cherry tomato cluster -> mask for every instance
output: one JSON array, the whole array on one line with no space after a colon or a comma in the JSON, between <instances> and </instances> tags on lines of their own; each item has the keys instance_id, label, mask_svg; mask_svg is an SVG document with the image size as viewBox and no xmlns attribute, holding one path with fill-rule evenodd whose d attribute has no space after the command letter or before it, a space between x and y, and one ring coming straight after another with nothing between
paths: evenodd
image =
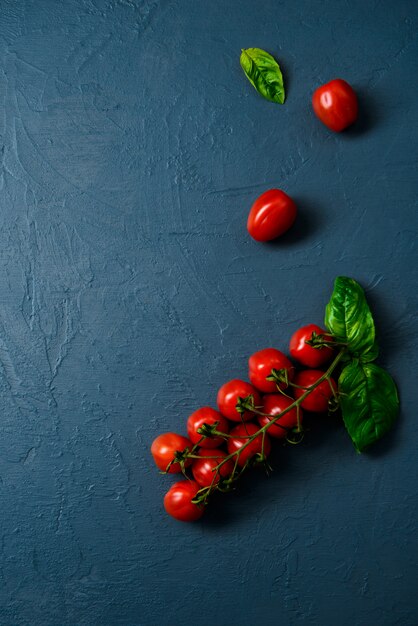
<instances>
[{"instance_id":1,"label":"cherry tomato cluster","mask_svg":"<svg viewBox=\"0 0 418 626\"><path fill-rule=\"evenodd\" d=\"M257 241L264 242L275 239L286 232L293 224L297 215L297 208L295 203L284 191L277 189L270 189L259 196L251 207L247 222L247 229L251 237ZM341 132L356 121L358 113L358 103L356 93L348 83L341 79L335 79L321 86L313 93L312 103L315 114L328 128L336 132Z\"/></svg>"},{"instance_id":2,"label":"cherry tomato cluster","mask_svg":"<svg viewBox=\"0 0 418 626\"><path fill-rule=\"evenodd\" d=\"M181 521L194 521L202 516L209 496L215 491L229 491L243 472L251 465L264 464L271 450L271 440L276 439L296 443L301 440L303 433L303 412L321 413L327 411L337 399L336 385L331 376L338 359L337 345L330 334L315 324L310 324L297 330L291 337L289 351L292 361L282 352L274 348L266 348L251 355L249 359L249 382L238 379L232 379L221 386L217 395L217 410L206 406L198 409L190 415L187 421L187 437L170 432L159 435L152 443L151 452L157 466L163 473L182 473L186 479L174 483L165 496L164 506L168 514ZM327 370L319 369L331 362Z\"/></svg>"}]
</instances>

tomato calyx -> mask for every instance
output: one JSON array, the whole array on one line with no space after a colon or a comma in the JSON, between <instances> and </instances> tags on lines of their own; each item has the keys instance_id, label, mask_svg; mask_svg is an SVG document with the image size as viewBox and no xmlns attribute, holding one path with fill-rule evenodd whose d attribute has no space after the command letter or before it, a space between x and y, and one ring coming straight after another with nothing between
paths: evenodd
<instances>
[{"instance_id":1,"label":"tomato calyx","mask_svg":"<svg viewBox=\"0 0 418 626\"><path fill-rule=\"evenodd\" d=\"M174 458L170 461L165 470L160 472L163 474L169 473L170 468L173 464L178 463L181 469L181 473L185 475L186 467L186 463L189 458L190 451L187 447L181 451L174 451Z\"/></svg>"},{"instance_id":2,"label":"tomato calyx","mask_svg":"<svg viewBox=\"0 0 418 626\"><path fill-rule=\"evenodd\" d=\"M208 496L210 492L210 487L204 487L200 489L199 490L196 495L191 501L194 504L202 506L206 506L208 503Z\"/></svg>"},{"instance_id":3,"label":"tomato calyx","mask_svg":"<svg viewBox=\"0 0 418 626\"><path fill-rule=\"evenodd\" d=\"M272 368L270 375L266 377L266 380L273 382L277 385L279 390L281 389L281 385L284 385L286 389L289 385L289 373L286 368L278 369Z\"/></svg>"},{"instance_id":4,"label":"tomato calyx","mask_svg":"<svg viewBox=\"0 0 418 626\"><path fill-rule=\"evenodd\" d=\"M224 493L228 493L236 488L236 484L241 474L247 469L246 467L238 470L236 468L230 477L220 477L217 482L207 486L201 487L192 501L195 504L203 506L207 506L209 497L212 495L215 490ZM213 474L216 474L216 468Z\"/></svg>"},{"instance_id":5,"label":"tomato calyx","mask_svg":"<svg viewBox=\"0 0 418 626\"><path fill-rule=\"evenodd\" d=\"M224 493L228 493L235 489L235 485L237 481L243 470L239 470L241 471L236 472L228 478L220 478L216 485L212 485L201 487L192 501L195 504L203 506L207 506L209 498L215 490Z\"/></svg>"},{"instance_id":6,"label":"tomato calyx","mask_svg":"<svg viewBox=\"0 0 418 626\"><path fill-rule=\"evenodd\" d=\"M334 413L338 411L340 407L340 404L339 397L336 393L334 389L333 390L334 395L332 396L328 402L328 412L330 413Z\"/></svg>"},{"instance_id":7,"label":"tomato calyx","mask_svg":"<svg viewBox=\"0 0 418 626\"><path fill-rule=\"evenodd\" d=\"M252 457L249 461L248 464L251 466L259 466L263 468L267 476L269 476L273 470L273 468L264 454L265 453L258 453Z\"/></svg>"},{"instance_id":8,"label":"tomato calyx","mask_svg":"<svg viewBox=\"0 0 418 626\"><path fill-rule=\"evenodd\" d=\"M236 410L241 416L247 411L256 412L257 407L255 405L255 401L254 396L251 394L244 398L238 397L236 405Z\"/></svg>"},{"instance_id":9,"label":"tomato calyx","mask_svg":"<svg viewBox=\"0 0 418 626\"><path fill-rule=\"evenodd\" d=\"M296 427L290 430L287 434L285 439L287 443L288 443L292 445L299 445L303 440L305 435L305 431L303 427L299 426L301 427Z\"/></svg>"},{"instance_id":10,"label":"tomato calyx","mask_svg":"<svg viewBox=\"0 0 418 626\"><path fill-rule=\"evenodd\" d=\"M337 345L342 345L340 344L336 344L336 342L332 340L332 335L323 333L318 333L315 331L313 331L310 339L306 339L304 343L316 349L320 350L326 347L333 348Z\"/></svg>"},{"instance_id":11,"label":"tomato calyx","mask_svg":"<svg viewBox=\"0 0 418 626\"><path fill-rule=\"evenodd\" d=\"M216 429L219 425L219 420L211 424L204 423L198 428L196 432L204 438L211 438L220 437L224 438L228 435Z\"/></svg>"}]
</instances>

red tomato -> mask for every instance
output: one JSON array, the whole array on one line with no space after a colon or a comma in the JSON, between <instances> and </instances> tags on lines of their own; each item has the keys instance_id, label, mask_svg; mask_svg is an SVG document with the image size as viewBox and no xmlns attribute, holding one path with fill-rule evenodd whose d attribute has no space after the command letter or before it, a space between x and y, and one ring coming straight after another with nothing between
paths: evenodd
<instances>
[{"instance_id":1,"label":"red tomato","mask_svg":"<svg viewBox=\"0 0 418 626\"><path fill-rule=\"evenodd\" d=\"M255 423L247 423L245 424L241 424L232 429L230 433L231 436L228 440L228 453L230 454L241 448L248 440L248 438L256 433L259 429ZM251 458L257 454L262 452L263 438L262 434L260 434L238 455L238 465L242 467ZM264 434L264 454L267 458L271 450L271 444L268 435ZM233 462L235 463L236 458L232 458Z\"/></svg>"},{"instance_id":2,"label":"red tomato","mask_svg":"<svg viewBox=\"0 0 418 626\"><path fill-rule=\"evenodd\" d=\"M153 441L151 448L152 455L157 466L160 470L165 471L168 465L174 458L175 452L177 451L181 452L186 448L192 448L192 442L187 438L172 432L168 432L160 435ZM181 471L180 463L173 463L169 469L169 473L180 473ZM191 465L192 460L188 458L185 464L186 466Z\"/></svg>"},{"instance_id":3,"label":"red tomato","mask_svg":"<svg viewBox=\"0 0 418 626\"><path fill-rule=\"evenodd\" d=\"M185 480L174 483L164 497L164 506L167 513L178 520L187 522L197 520L202 516L204 511L203 507L190 502L196 495L200 488L198 484L193 481Z\"/></svg>"},{"instance_id":4,"label":"red tomato","mask_svg":"<svg viewBox=\"0 0 418 626\"><path fill-rule=\"evenodd\" d=\"M324 334L327 335L327 331L314 324L309 324L297 330L292 336L290 342L290 355L302 364L311 368L316 368L328 362L333 357L333 351L330 347L314 348L305 342L311 340L313 331L318 335ZM327 337L327 340L333 341L331 337Z\"/></svg>"},{"instance_id":5,"label":"red tomato","mask_svg":"<svg viewBox=\"0 0 418 626\"><path fill-rule=\"evenodd\" d=\"M271 415L276 416L286 409L293 403L292 399L286 397L279 393L280 394L269 394L264 396L262 412ZM288 432L278 425L280 424L287 428L293 428L298 426L297 411L296 407L295 407L283 415L284 416L268 429L268 435L277 438L285 438ZM258 416L259 425L263 426L269 422L270 418L266 416ZM302 409L299 409L299 423L302 423L303 413Z\"/></svg>"},{"instance_id":6,"label":"red tomato","mask_svg":"<svg viewBox=\"0 0 418 626\"><path fill-rule=\"evenodd\" d=\"M316 387L306 399L302 401L301 405L303 409L313 412L326 412L328 409L328 404L330 399L333 395L331 384L334 390L338 389L335 382L332 378L330 384L326 379ZM296 374L294 382L305 389L294 388L294 394L296 399L300 398L305 393L306 388L310 387L325 373L319 370L312 369L308 370L304 370Z\"/></svg>"},{"instance_id":7,"label":"red tomato","mask_svg":"<svg viewBox=\"0 0 418 626\"><path fill-rule=\"evenodd\" d=\"M335 79L321 86L314 92L312 100L314 111L317 116L327 127L336 132L340 132L356 121L358 112L358 104L356 94L350 85L345 81L341 79Z\"/></svg>"},{"instance_id":8,"label":"red tomato","mask_svg":"<svg viewBox=\"0 0 418 626\"><path fill-rule=\"evenodd\" d=\"M275 239L289 229L295 221L297 212L297 208L294 202L287 194L280 190L276 189L271 189L260 195L253 204L248 217L247 226L248 231L252 238L258 241L263 242Z\"/></svg>"},{"instance_id":9,"label":"red tomato","mask_svg":"<svg viewBox=\"0 0 418 626\"><path fill-rule=\"evenodd\" d=\"M244 381L237 379L233 379L222 386L219 390L217 396L217 403L220 411L224 416L233 421L248 421L253 417L254 413L246 411L241 415L236 409L236 405L239 397L243 398L243 399L253 394L255 406L261 405L261 399L257 390L250 384Z\"/></svg>"},{"instance_id":10,"label":"red tomato","mask_svg":"<svg viewBox=\"0 0 418 626\"><path fill-rule=\"evenodd\" d=\"M226 434L229 432L229 426L227 421L223 415L210 407L201 407L189 416L187 423L187 427L188 435L193 444L197 444L203 436L196 431L205 424L212 425L216 422L219 422L215 429ZM224 440L220 437L211 437L203 440L199 445L203 448L215 448L221 445Z\"/></svg>"},{"instance_id":11,"label":"red tomato","mask_svg":"<svg viewBox=\"0 0 418 626\"><path fill-rule=\"evenodd\" d=\"M221 477L225 478L231 475L234 469L234 463L231 459L219 468L218 474L214 469L227 455L224 451L216 449L206 450L200 448L198 455L202 457L193 461L192 468L193 477L198 484L203 487L218 483Z\"/></svg>"},{"instance_id":12,"label":"red tomato","mask_svg":"<svg viewBox=\"0 0 418 626\"><path fill-rule=\"evenodd\" d=\"M288 372L288 377L290 381L293 379L294 367L287 357L283 353L276 349L272 348L267 348L254 353L249 359L249 377L252 384L259 390L263 392L268 392L272 393L277 391L277 384L273 381L266 380L267 376L271 376L271 369L286 369ZM284 390L287 386L282 382L279 387Z\"/></svg>"}]
</instances>

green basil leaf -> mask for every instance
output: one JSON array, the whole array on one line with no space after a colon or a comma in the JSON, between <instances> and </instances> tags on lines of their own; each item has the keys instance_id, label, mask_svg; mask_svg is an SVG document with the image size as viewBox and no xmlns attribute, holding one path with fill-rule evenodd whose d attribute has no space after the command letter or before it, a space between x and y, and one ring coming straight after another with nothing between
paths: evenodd
<instances>
[{"instance_id":1,"label":"green basil leaf","mask_svg":"<svg viewBox=\"0 0 418 626\"><path fill-rule=\"evenodd\" d=\"M240 64L250 82L261 95L268 100L276 103L283 104L285 100L285 94L282 73L278 64L270 54L258 48L242 49L240 60Z\"/></svg>"},{"instance_id":2,"label":"green basil leaf","mask_svg":"<svg viewBox=\"0 0 418 626\"><path fill-rule=\"evenodd\" d=\"M372 363L363 363L358 360L354 360L345 366L341 373L338 381L342 414L345 425L357 451L361 452L388 432L397 418L399 406L399 400L396 386L390 375L382 368Z\"/></svg>"},{"instance_id":3,"label":"green basil leaf","mask_svg":"<svg viewBox=\"0 0 418 626\"><path fill-rule=\"evenodd\" d=\"M376 342L374 321L363 290L359 284L353 279L341 276L336 278L332 295L330 300L326 307L325 324L329 331L338 342L346 345L349 353L354 357L358 357L364 362L369 362L375 360L378 354L378 347Z\"/></svg>"}]
</instances>

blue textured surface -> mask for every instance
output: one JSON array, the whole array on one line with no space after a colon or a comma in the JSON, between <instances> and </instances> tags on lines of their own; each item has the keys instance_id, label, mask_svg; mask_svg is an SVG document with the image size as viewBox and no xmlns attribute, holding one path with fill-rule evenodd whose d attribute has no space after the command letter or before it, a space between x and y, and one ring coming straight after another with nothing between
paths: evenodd
<instances>
[{"instance_id":1,"label":"blue textured surface","mask_svg":"<svg viewBox=\"0 0 418 626\"><path fill-rule=\"evenodd\" d=\"M415 1L258 1L2 0L0 10L0 77L2 153L0 255L0 360L1 626L114 626L275 625L410 626L417 624L416 574L417 332L417 96L416 92L417 16ZM320 322L336 274L351 275L365 285L378 325L383 363L399 383L403 416L396 431L367 455L358 456L339 422L321 418L301 447L276 451L272 477L254 476L196 525L183 525L165 516L161 499L172 479L157 474L148 454L151 439L164 430L184 430L185 417L201 404L214 404L217 387L228 378L245 376L247 355L269 345L285 348L292 331L301 323ZM260 245L249 239L245 227L248 209L258 193L277 185L297 200L301 216L292 231L275 245ZM339 75L352 83L360 96L362 120L344 135L333 135L313 117L309 99L315 87ZM263 46L281 61L289 94L283 107L263 101L246 80L238 64L240 47Z\"/></svg>"}]
</instances>

